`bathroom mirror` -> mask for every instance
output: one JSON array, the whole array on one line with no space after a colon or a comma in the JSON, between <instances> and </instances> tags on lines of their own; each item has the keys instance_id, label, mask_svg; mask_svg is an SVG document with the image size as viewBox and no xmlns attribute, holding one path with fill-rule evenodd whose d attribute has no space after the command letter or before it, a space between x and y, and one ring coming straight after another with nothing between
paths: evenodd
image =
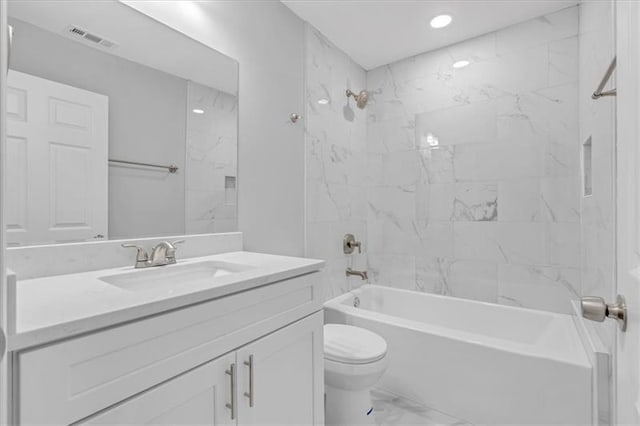
<instances>
[{"instance_id":1,"label":"bathroom mirror","mask_svg":"<svg viewBox=\"0 0 640 426\"><path fill-rule=\"evenodd\" d=\"M8 80L6 201L7 235L9 246L17 246L171 235L235 231L237 227L237 160L238 62L164 25L118 1L15 1L9 1L9 23L14 31Z\"/></svg>"}]
</instances>

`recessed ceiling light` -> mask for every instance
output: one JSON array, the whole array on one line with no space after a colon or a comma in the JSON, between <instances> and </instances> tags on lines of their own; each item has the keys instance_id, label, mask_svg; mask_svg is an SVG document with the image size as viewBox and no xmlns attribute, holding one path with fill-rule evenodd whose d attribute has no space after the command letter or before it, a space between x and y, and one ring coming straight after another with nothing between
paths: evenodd
<instances>
[{"instance_id":1,"label":"recessed ceiling light","mask_svg":"<svg viewBox=\"0 0 640 426\"><path fill-rule=\"evenodd\" d=\"M470 61L466 60L460 60L453 63L453 65L454 68L463 68L469 65L470 63Z\"/></svg>"},{"instance_id":2,"label":"recessed ceiling light","mask_svg":"<svg viewBox=\"0 0 640 426\"><path fill-rule=\"evenodd\" d=\"M447 26L452 22L452 18L450 15L444 14L443 15L439 15L433 18L430 22L431 27L436 29L443 28Z\"/></svg>"},{"instance_id":3,"label":"recessed ceiling light","mask_svg":"<svg viewBox=\"0 0 640 426\"><path fill-rule=\"evenodd\" d=\"M322 98L317 100L317 103L321 105L325 105L329 104L329 100L325 98Z\"/></svg>"},{"instance_id":4,"label":"recessed ceiling light","mask_svg":"<svg viewBox=\"0 0 640 426\"><path fill-rule=\"evenodd\" d=\"M193 109L192 112L196 114L204 114L204 110L200 109Z\"/></svg>"}]
</instances>

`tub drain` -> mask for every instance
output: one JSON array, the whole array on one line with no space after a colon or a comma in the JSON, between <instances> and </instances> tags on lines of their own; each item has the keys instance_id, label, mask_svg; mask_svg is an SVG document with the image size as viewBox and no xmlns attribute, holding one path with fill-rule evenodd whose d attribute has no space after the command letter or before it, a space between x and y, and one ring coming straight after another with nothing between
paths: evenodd
<instances>
[{"instance_id":1,"label":"tub drain","mask_svg":"<svg viewBox=\"0 0 640 426\"><path fill-rule=\"evenodd\" d=\"M354 297L353 306L357 308L358 307L360 306L360 301L359 297L355 296L357 297Z\"/></svg>"}]
</instances>

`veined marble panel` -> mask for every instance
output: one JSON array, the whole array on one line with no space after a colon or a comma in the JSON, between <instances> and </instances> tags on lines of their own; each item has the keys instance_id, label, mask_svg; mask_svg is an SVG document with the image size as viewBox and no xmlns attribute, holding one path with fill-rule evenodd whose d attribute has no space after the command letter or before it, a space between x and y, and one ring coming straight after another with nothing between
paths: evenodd
<instances>
[{"instance_id":1,"label":"veined marble panel","mask_svg":"<svg viewBox=\"0 0 640 426\"><path fill-rule=\"evenodd\" d=\"M397 222L401 219L411 219L415 218L416 210L416 201L417 185L384 186L372 187L367 190L367 196L369 208L369 217L376 219L384 219Z\"/></svg>"},{"instance_id":2,"label":"veined marble panel","mask_svg":"<svg viewBox=\"0 0 640 426\"><path fill-rule=\"evenodd\" d=\"M579 175L578 100L578 9L573 7L441 49L377 68L367 73L367 85L372 98L368 110L367 147L371 167L367 197L369 208L367 222L370 244L369 268L374 271L373 281L387 285L489 301L507 302L517 288L525 306L554 310L564 310L548 300L560 297L562 307L575 295L557 283L566 280L579 287L581 277L574 275L579 261L580 185ZM538 287L506 269L517 267L545 271L546 277ZM454 60L471 59L469 67L452 69ZM609 217L607 209L593 207L589 212L594 216ZM414 152L419 153L418 176Z\"/></svg>"},{"instance_id":3,"label":"veined marble panel","mask_svg":"<svg viewBox=\"0 0 640 426\"><path fill-rule=\"evenodd\" d=\"M575 54L578 48L578 35L564 39L560 39L549 43L549 86L554 86L569 83L577 83L578 67L578 58Z\"/></svg>"},{"instance_id":4,"label":"veined marble panel","mask_svg":"<svg viewBox=\"0 0 640 426\"><path fill-rule=\"evenodd\" d=\"M477 102L428 112L416 115L416 147L420 149L427 149L433 146L454 145L468 143L485 143L495 141L497 136L497 106L495 102Z\"/></svg>"},{"instance_id":5,"label":"veined marble panel","mask_svg":"<svg viewBox=\"0 0 640 426\"><path fill-rule=\"evenodd\" d=\"M578 268L560 268L525 265L504 264L498 266L499 280L498 299L500 303L528 308L539 309L568 314L572 311L570 301L579 298L580 272Z\"/></svg>"},{"instance_id":6,"label":"veined marble panel","mask_svg":"<svg viewBox=\"0 0 640 426\"><path fill-rule=\"evenodd\" d=\"M545 264L557 266L573 267L578 268L580 265L580 243L581 239L580 232L580 225L577 223L546 223L546 233L547 253L548 259Z\"/></svg>"},{"instance_id":7,"label":"veined marble panel","mask_svg":"<svg viewBox=\"0 0 640 426\"><path fill-rule=\"evenodd\" d=\"M409 400L375 388L371 393L372 404L374 408L375 424L379 426L406 426L411 425L434 426L472 426L472 424L441 412Z\"/></svg>"},{"instance_id":8,"label":"veined marble panel","mask_svg":"<svg viewBox=\"0 0 640 426\"><path fill-rule=\"evenodd\" d=\"M403 187L416 185L420 180L422 176L422 160L419 152L415 150L401 151L382 154L381 178L380 183L385 186L398 186Z\"/></svg>"},{"instance_id":9,"label":"veined marble panel","mask_svg":"<svg viewBox=\"0 0 640 426\"><path fill-rule=\"evenodd\" d=\"M415 255L378 253L374 252L368 252L368 267L370 282L402 289L416 290L416 259Z\"/></svg>"},{"instance_id":10,"label":"veined marble panel","mask_svg":"<svg viewBox=\"0 0 640 426\"><path fill-rule=\"evenodd\" d=\"M455 259L466 260L471 260L491 262L508 262L508 258L498 240L499 233L498 222L456 222L454 225L454 255Z\"/></svg>"},{"instance_id":11,"label":"veined marble panel","mask_svg":"<svg viewBox=\"0 0 640 426\"><path fill-rule=\"evenodd\" d=\"M498 224L498 229L496 242L505 261L499 263L519 263L533 265L543 265L547 264L548 254L547 235L545 234L546 224L542 223L526 223L504 222Z\"/></svg>"},{"instance_id":12,"label":"veined marble panel","mask_svg":"<svg viewBox=\"0 0 640 426\"><path fill-rule=\"evenodd\" d=\"M310 144L307 154L307 179L310 181L320 181L333 184L357 186L363 187L366 183L364 170L366 170L367 156L365 152L359 151L353 151L349 148L341 145L336 141L328 139L325 131L321 137L307 136L307 140Z\"/></svg>"},{"instance_id":13,"label":"veined marble panel","mask_svg":"<svg viewBox=\"0 0 640 426\"><path fill-rule=\"evenodd\" d=\"M451 218L452 221L498 221L498 187L496 183L462 183L455 186L455 198L453 204L453 212Z\"/></svg>"},{"instance_id":14,"label":"veined marble panel","mask_svg":"<svg viewBox=\"0 0 640 426\"><path fill-rule=\"evenodd\" d=\"M422 165L422 169L428 183L434 184L441 183L451 183L456 181L454 165L454 160L456 151L454 146L442 146L426 149L420 149L419 152Z\"/></svg>"},{"instance_id":15,"label":"veined marble panel","mask_svg":"<svg viewBox=\"0 0 640 426\"><path fill-rule=\"evenodd\" d=\"M454 214L454 202L456 198L456 184L443 183L443 184L438 183L436 184L422 184L418 186L416 194L416 213L418 220L435 221L451 221Z\"/></svg>"},{"instance_id":16,"label":"veined marble panel","mask_svg":"<svg viewBox=\"0 0 640 426\"><path fill-rule=\"evenodd\" d=\"M470 144L456 146L453 164L455 177L457 182L529 178L530 177L539 177L543 176L544 146L539 144L527 143L523 144L515 143L488 143L486 144Z\"/></svg>"},{"instance_id":17,"label":"veined marble panel","mask_svg":"<svg viewBox=\"0 0 640 426\"><path fill-rule=\"evenodd\" d=\"M444 48L364 72L317 31L307 25L307 95L305 124L307 149L307 253L330 260L326 272L328 294L336 295L362 283L344 277L344 267L368 268L371 282L420 291L560 311L575 294L567 289L580 289L579 262L580 224L583 213L595 218L611 218L611 211L599 205L580 207L580 175L578 125L578 7L573 7ZM365 226L367 236L355 235L366 243L364 256L344 257L337 245L343 232L354 228L360 234ZM356 91L366 87L371 97L365 110L360 110L343 97L346 88ZM459 70L451 67L457 59L470 59L472 64Z\"/></svg>"},{"instance_id":18,"label":"veined marble panel","mask_svg":"<svg viewBox=\"0 0 640 426\"><path fill-rule=\"evenodd\" d=\"M458 260L451 263L449 271L449 294L452 296L497 303L498 299L498 264L491 262Z\"/></svg>"},{"instance_id":19,"label":"veined marble panel","mask_svg":"<svg viewBox=\"0 0 640 426\"><path fill-rule=\"evenodd\" d=\"M378 176L382 169L382 159L369 158L366 147L367 121L366 111L358 109L353 102L345 97L347 87L357 92L365 87L366 72L310 25L306 25L305 33L306 51L306 102L304 116L307 173L306 180L306 253L308 257L325 259L328 263L322 274L326 300L361 286L362 282L345 276L346 267L365 270L367 266L366 251L369 247L366 223L369 212L366 188L372 178L372 169ZM365 253L361 255L347 255L343 253L342 240L346 233L352 233L364 245ZM380 160L374 168L368 169L374 160ZM391 171L401 170L390 163Z\"/></svg>"},{"instance_id":20,"label":"veined marble panel","mask_svg":"<svg viewBox=\"0 0 640 426\"><path fill-rule=\"evenodd\" d=\"M435 257L419 256L415 260L415 290L419 291L445 295L450 295L451 291L449 287L449 274L452 258Z\"/></svg>"},{"instance_id":21,"label":"veined marble panel","mask_svg":"<svg viewBox=\"0 0 640 426\"><path fill-rule=\"evenodd\" d=\"M455 222L454 227L454 254L456 259L485 261L499 263L519 263L535 265L542 265L547 264L547 240L544 223L491 222Z\"/></svg>"},{"instance_id":22,"label":"veined marble panel","mask_svg":"<svg viewBox=\"0 0 640 426\"><path fill-rule=\"evenodd\" d=\"M578 34L578 18L577 7L568 8L518 24L496 32L496 47L498 54L500 54L533 46L544 45L559 40L574 36Z\"/></svg>"},{"instance_id":23,"label":"veined marble panel","mask_svg":"<svg viewBox=\"0 0 640 426\"><path fill-rule=\"evenodd\" d=\"M538 222L544 220L544 214L540 179L536 178L524 178L526 179L506 180L498 182L498 197L500 200L500 215L499 220L502 222L517 222L521 223L532 222Z\"/></svg>"}]
</instances>

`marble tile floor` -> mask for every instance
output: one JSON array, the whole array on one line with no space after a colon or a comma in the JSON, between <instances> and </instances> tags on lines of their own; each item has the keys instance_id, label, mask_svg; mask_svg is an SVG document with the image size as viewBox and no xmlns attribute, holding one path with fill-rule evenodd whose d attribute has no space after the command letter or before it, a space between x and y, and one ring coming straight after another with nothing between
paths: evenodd
<instances>
[{"instance_id":1,"label":"marble tile floor","mask_svg":"<svg viewBox=\"0 0 640 426\"><path fill-rule=\"evenodd\" d=\"M376 425L381 426L395 426L414 425L437 426L472 426L472 424L463 420L458 419L428 407L381 390L374 389L371 393L375 415Z\"/></svg>"}]
</instances>

